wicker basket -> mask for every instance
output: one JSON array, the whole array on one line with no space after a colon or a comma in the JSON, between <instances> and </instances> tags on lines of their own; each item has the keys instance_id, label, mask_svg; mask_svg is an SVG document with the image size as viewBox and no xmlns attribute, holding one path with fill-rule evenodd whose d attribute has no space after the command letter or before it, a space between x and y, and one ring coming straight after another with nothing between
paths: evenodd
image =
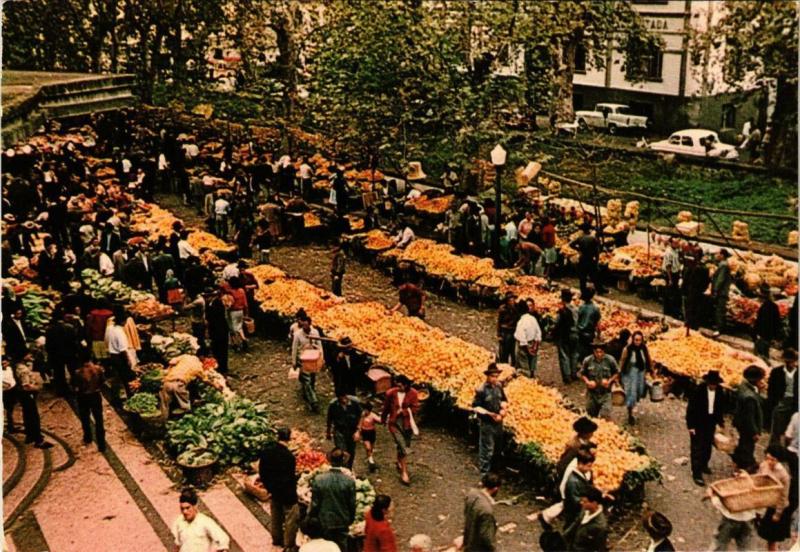
<instances>
[{"instance_id":1,"label":"wicker basket","mask_svg":"<svg viewBox=\"0 0 800 552\"><path fill-rule=\"evenodd\" d=\"M767 474L750 475L746 474L742 476L718 481L711 484L711 489L719 498L723 504L730 512L735 513L750 510L755 510L774 506L780 502L782 494L782 485L773 477Z\"/></svg>"},{"instance_id":2,"label":"wicker basket","mask_svg":"<svg viewBox=\"0 0 800 552\"><path fill-rule=\"evenodd\" d=\"M311 348L302 351L300 357L303 371L307 373L314 373L319 372L324 365L324 357L321 350Z\"/></svg>"}]
</instances>

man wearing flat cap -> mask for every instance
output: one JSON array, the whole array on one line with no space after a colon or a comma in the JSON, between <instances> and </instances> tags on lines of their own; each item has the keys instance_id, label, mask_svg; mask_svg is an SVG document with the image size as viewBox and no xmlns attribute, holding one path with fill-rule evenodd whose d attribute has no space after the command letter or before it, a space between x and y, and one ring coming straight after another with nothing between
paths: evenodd
<instances>
[{"instance_id":1,"label":"man wearing flat cap","mask_svg":"<svg viewBox=\"0 0 800 552\"><path fill-rule=\"evenodd\" d=\"M610 409L612 384L619 379L620 374L616 360L610 355L605 352L605 347L602 342L596 341L592 343L592 354L584 359L578 375L587 386L587 403L586 407L587 413L591 418L599 415L608 416Z\"/></svg>"},{"instance_id":2,"label":"man wearing flat cap","mask_svg":"<svg viewBox=\"0 0 800 552\"><path fill-rule=\"evenodd\" d=\"M598 427L596 423L586 416L583 416L575 420L572 427L575 432L572 438L567 444L558 461L556 467L559 482L567 467L577 455L579 450L583 447L591 446L595 446L591 440Z\"/></svg>"},{"instance_id":3,"label":"man wearing flat cap","mask_svg":"<svg viewBox=\"0 0 800 552\"><path fill-rule=\"evenodd\" d=\"M491 465L495 450L499 446L503 428L502 422L507 409L508 403L504 390L499 381L500 370L495 363L490 363L484 373L486 380L476 391L472 406L479 418L479 466L481 474L485 475L491 471Z\"/></svg>"},{"instance_id":4,"label":"man wearing flat cap","mask_svg":"<svg viewBox=\"0 0 800 552\"><path fill-rule=\"evenodd\" d=\"M690 437L690 451L692 475L695 483L700 486L704 486L703 474L711 474L708 465L711 456L715 430L716 426L724 427L723 408L723 395L719 387L723 380L717 370L711 370L702 377L703 381L695 390L688 400L686 414L686 422Z\"/></svg>"},{"instance_id":5,"label":"man wearing flat cap","mask_svg":"<svg viewBox=\"0 0 800 552\"><path fill-rule=\"evenodd\" d=\"M650 537L650 544L646 552L675 552L674 546L669 539L672 532L672 525L669 519L665 515L658 512L649 512L643 519L643 526L645 530Z\"/></svg>"}]
</instances>

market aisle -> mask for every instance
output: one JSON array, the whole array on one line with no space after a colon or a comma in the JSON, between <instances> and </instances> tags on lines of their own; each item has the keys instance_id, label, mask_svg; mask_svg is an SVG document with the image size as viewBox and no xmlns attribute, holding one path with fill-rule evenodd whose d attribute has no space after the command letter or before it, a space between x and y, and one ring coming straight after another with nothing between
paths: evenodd
<instances>
[{"instance_id":1,"label":"market aisle","mask_svg":"<svg viewBox=\"0 0 800 552\"><path fill-rule=\"evenodd\" d=\"M77 417L65 401L58 399L50 401L42 401L40 405L43 426L64 439L75 453L77 461L71 468L54 474L44 493L34 503L32 510L45 538L50 550L62 552L82 552L90 549L98 552L119 550L148 552L165 549L165 544L153 524L154 520L144 514L108 461L93 445L83 445L81 428ZM19 550L28 549L21 543L16 543Z\"/></svg>"}]
</instances>

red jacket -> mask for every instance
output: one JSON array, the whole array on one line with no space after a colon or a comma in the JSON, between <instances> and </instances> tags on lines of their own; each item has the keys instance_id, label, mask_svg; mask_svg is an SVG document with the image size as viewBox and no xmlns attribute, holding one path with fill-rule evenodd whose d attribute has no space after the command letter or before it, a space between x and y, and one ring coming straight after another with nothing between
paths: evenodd
<instances>
[{"instance_id":1,"label":"red jacket","mask_svg":"<svg viewBox=\"0 0 800 552\"><path fill-rule=\"evenodd\" d=\"M365 535L363 552L397 552L397 547L394 533L388 521L376 521L372 519L371 511L367 511L365 517Z\"/></svg>"},{"instance_id":2,"label":"red jacket","mask_svg":"<svg viewBox=\"0 0 800 552\"><path fill-rule=\"evenodd\" d=\"M397 395L402 389L399 387L393 387L386 392L381 418L383 423L389 422L389 430L395 432L395 421L402 416L402 427L407 430L411 429L409 414L410 412L416 415L419 409L419 403L417 391L413 388L408 391L403 400L402 411L399 404Z\"/></svg>"}]
</instances>

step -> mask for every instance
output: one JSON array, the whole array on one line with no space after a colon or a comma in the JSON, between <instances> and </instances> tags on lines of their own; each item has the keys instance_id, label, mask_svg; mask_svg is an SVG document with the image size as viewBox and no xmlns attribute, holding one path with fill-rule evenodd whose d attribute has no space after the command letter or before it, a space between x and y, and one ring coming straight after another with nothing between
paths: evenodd
<instances>
[{"instance_id":1,"label":"step","mask_svg":"<svg viewBox=\"0 0 800 552\"><path fill-rule=\"evenodd\" d=\"M165 542L110 464L106 456L98 452L94 444L84 446L79 419L67 402L61 399L53 399L40 406L43 426L60 437L74 452L76 458L75 465L63 471L54 473L47 487L31 508L50 550L66 552L92 550L164 550L170 541ZM17 542L18 548L24 550L23 543Z\"/></svg>"},{"instance_id":2,"label":"step","mask_svg":"<svg viewBox=\"0 0 800 552\"><path fill-rule=\"evenodd\" d=\"M179 514L177 498L179 494L180 485L173 482L158 463L136 439L130 432L122 419L108 404L104 402L104 414L108 444L164 520L170 526ZM206 510L222 527L241 549L246 552L264 550L272 542L269 532L224 483L218 483L209 489L199 493Z\"/></svg>"},{"instance_id":3,"label":"step","mask_svg":"<svg viewBox=\"0 0 800 552\"><path fill-rule=\"evenodd\" d=\"M82 91L74 95L68 96L61 95L48 100L40 104L41 109L53 109L66 106L77 105L82 105L88 103L92 103L101 100L106 100L131 97L132 93L130 87L124 86L112 87L101 90Z\"/></svg>"},{"instance_id":4,"label":"step","mask_svg":"<svg viewBox=\"0 0 800 552\"><path fill-rule=\"evenodd\" d=\"M133 106L136 98L131 94L115 98L109 99L104 98L93 101L49 108L42 106L41 109L46 113L48 118L63 118L89 114L112 109L116 109Z\"/></svg>"},{"instance_id":5,"label":"step","mask_svg":"<svg viewBox=\"0 0 800 552\"><path fill-rule=\"evenodd\" d=\"M30 501L33 494L39 491L42 485L46 485L49 480L52 466L50 452L46 450L37 449L30 445L24 445L25 463L25 470L20 480L8 494L3 497L3 516L5 527L10 526L14 520L25 508L25 504Z\"/></svg>"},{"instance_id":6,"label":"step","mask_svg":"<svg viewBox=\"0 0 800 552\"><path fill-rule=\"evenodd\" d=\"M98 86L84 89L68 90L55 94L48 94L44 96L43 103L57 103L66 99L79 99L84 96L89 97L103 93L122 91L130 91L132 87L132 83L128 83L112 81Z\"/></svg>"}]
</instances>

